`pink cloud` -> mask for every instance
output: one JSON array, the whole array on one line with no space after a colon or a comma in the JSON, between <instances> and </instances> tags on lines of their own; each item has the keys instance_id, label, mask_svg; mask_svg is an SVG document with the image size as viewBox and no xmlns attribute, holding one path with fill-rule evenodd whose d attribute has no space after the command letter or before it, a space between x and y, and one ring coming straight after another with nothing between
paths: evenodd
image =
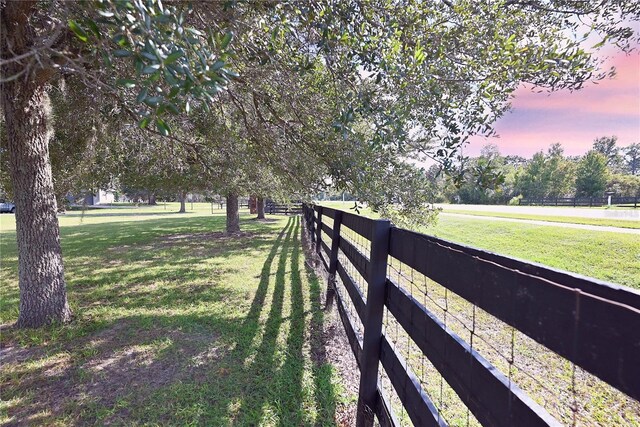
<instances>
[{"instance_id":1,"label":"pink cloud","mask_svg":"<svg viewBox=\"0 0 640 427\"><path fill-rule=\"evenodd\" d=\"M534 109L538 108L548 110L572 109L587 112L599 112L605 114L621 114L626 115L633 114L637 116L640 112L640 54L622 55L615 58L610 64L616 67L617 73L614 78L588 84L582 90L573 92L562 91L549 94L536 92L530 88L522 87L515 91L515 98L512 104L514 109Z\"/></svg>"},{"instance_id":2,"label":"pink cloud","mask_svg":"<svg viewBox=\"0 0 640 427\"><path fill-rule=\"evenodd\" d=\"M640 55L636 53L632 55L618 55L609 60L605 66L615 65L618 74L612 79L608 79L595 84L590 84L581 90L573 92L561 91L553 93L537 93L528 88L523 87L518 89L512 102L512 110L499 120L495 126L500 138L473 138L467 153L475 156L483 145L488 142L496 143L505 154L516 154L529 156L535 152L546 149L551 143L562 142L568 155L580 155L589 150L594 139L601 136L610 135L618 135L619 145L623 146L640 141Z\"/></svg>"}]
</instances>

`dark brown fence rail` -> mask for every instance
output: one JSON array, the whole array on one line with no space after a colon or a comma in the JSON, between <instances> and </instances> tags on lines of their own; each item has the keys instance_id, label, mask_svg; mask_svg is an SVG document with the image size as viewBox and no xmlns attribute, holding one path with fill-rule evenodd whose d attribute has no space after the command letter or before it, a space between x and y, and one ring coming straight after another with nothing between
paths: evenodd
<instances>
[{"instance_id":1,"label":"dark brown fence rail","mask_svg":"<svg viewBox=\"0 0 640 427\"><path fill-rule=\"evenodd\" d=\"M640 293L628 288L467 247L430 236L394 227L387 220L374 220L326 207L302 205L306 227L329 277L328 300L334 299L361 374L359 392L357 425L370 426L376 417L380 425L450 425L529 426L578 424L584 410L580 407L578 381L601 384L620 397L640 419L640 310ZM557 364L567 378L567 391L559 399L566 399L568 408L554 410L560 403L530 396L528 389L546 391L552 395L559 385L546 378L527 373L540 351L552 354L542 364ZM500 338L501 331L507 331L507 356L494 356L501 351L491 342ZM469 341L452 329L452 319L460 320L469 336ZM479 323L483 318L493 327L480 331ZM437 374L440 391L429 382ZM442 290L437 293L432 289L435 284ZM527 385L527 391L519 386L519 381Z\"/></svg>"},{"instance_id":2,"label":"dark brown fence rail","mask_svg":"<svg viewBox=\"0 0 640 427\"><path fill-rule=\"evenodd\" d=\"M572 198L526 198L520 199L519 204L522 205L558 206L583 206L595 207L608 205L609 202L608 197L589 197L578 198L574 197ZM611 205L632 207L637 208L640 201L640 197L625 197L618 196L614 197L611 197Z\"/></svg>"},{"instance_id":3,"label":"dark brown fence rail","mask_svg":"<svg viewBox=\"0 0 640 427\"><path fill-rule=\"evenodd\" d=\"M270 202L265 205L265 213L270 214L282 214L287 215L302 214L302 209L300 204L281 204Z\"/></svg>"}]
</instances>

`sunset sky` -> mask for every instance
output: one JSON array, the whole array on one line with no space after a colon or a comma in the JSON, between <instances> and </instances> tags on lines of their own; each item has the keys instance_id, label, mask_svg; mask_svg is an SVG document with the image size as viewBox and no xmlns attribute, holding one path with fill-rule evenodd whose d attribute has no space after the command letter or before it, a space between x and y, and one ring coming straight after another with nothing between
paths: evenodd
<instances>
[{"instance_id":1,"label":"sunset sky","mask_svg":"<svg viewBox=\"0 0 640 427\"><path fill-rule=\"evenodd\" d=\"M496 143L504 155L511 154L529 157L537 151L544 150L553 143L558 142L563 143L566 155L580 155L589 150L595 138L603 136L617 135L619 147L640 141L640 55L635 51L631 56L619 53L612 56L604 66L616 66L617 74L614 79L601 81L597 84L591 83L581 90L575 92L563 91L552 93L537 93L525 88L517 89L512 105L512 110L499 120L496 126L499 138L474 138L465 151L466 155L474 156L479 154L481 148L488 142Z\"/></svg>"}]
</instances>

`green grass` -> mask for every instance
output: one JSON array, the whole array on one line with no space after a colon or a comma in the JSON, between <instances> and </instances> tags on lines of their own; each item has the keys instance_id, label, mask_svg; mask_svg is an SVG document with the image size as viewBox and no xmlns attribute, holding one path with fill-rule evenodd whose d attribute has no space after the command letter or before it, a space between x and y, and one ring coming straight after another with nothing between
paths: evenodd
<instances>
[{"instance_id":1,"label":"green grass","mask_svg":"<svg viewBox=\"0 0 640 427\"><path fill-rule=\"evenodd\" d=\"M543 221L563 223L567 223L588 225L605 226L635 229L640 229L640 221L636 220L628 220L604 218L591 218L573 217L557 216L539 215L503 212L490 212L467 210L462 210L456 209L448 210L445 208L443 213L461 214L473 216L479 216L518 219Z\"/></svg>"},{"instance_id":2,"label":"green grass","mask_svg":"<svg viewBox=\"0 0 640 427\"><path fill-rule=\"evenodd\" d=\"M97 210L69 213L60 218L69 300L76 317L71 324L34 330L15 330L5 325L1 336L4 358L0 374L0 422L40 425L94 424L206 425L334 425L335 408L347 400L334 367L318 355L324 355L323 323L325 318L320 306L321 285L315 275L305 266L300 241L302 223L299 219L279 217L276 221L260 222L242 214L243 235L225 237L223 210L211 216L209 204L195 205L195 211L176 215L176 204L168 206ZM13 216L0 216L0 291L2 295L0 315L4 324L15 322L18 311L17 264Z\"/></svg>"},{"instance_id":3,"label":"green grass","mask_svg":"<svg viewBox=\"0 0 640 427\"><path fill-rule=\"evenodd\" d=\"M636 235L611 232L574 229L564 227L560 224L556 227L504 221L489 221L470 216L467 218L439 215L436 225L419 231L455 242L538 263L580 274L640 289L640 238ZM322 202L323 205L352 212L353 202ZM366 208L360 211L365 216L375 217L375 213Z\"/></svg>"},{"instance_id":4,"label":"green grass","mask_svg":"<svg viewBox=\"0 0 640 427\"><path fill-rule=\"evenodd\" d=\"M536 262L561 269L640 289L640 239L637 235L594 231L497 221L486 221L481 219L440 216L437 225L428 229L427 233L449 240L507 255Z\"/></svg>"}]
</instances>

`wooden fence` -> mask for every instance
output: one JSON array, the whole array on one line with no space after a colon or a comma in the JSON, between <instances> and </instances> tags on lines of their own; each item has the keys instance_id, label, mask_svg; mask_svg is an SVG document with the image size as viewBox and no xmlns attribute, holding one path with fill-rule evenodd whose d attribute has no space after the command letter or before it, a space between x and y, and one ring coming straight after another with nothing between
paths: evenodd
<instances>
[{"instance_id":1,"label":"wooden fence","mask_svg":"<svg viewBox=\"0 0 640 427\"><path fill-rule=\"evenodd\" d=\"M265 213L269 214L273 214L296 215L302 213L302 209L300 203L292 204L284 204L271 202L267 202L265 206Z\"/></svg>"},{"instance_id":2,"label":"wooden fence","mask_svg":"<svg viewBox=\"0 0 640 427\"><path fill-rule=\"evenodd\" d=\"M520 199L519 204L524 205L554 206L593 207L605 206L609 204L608 197L575 198L577 197L569 198L564 197L562 198L528 198ZM637 208L640 201L640 197L636 196L637 197L611 197L611 205L632 207Z\"/></svg>"},{"instance_id":3,"label":"wooden fence","mask_svg":"<svg viewBox=\"0 0 640 427\"><path fill-rule=\"evenodd\" d=\"M520 388L512 379L515 339L511 338L511 360L505 363L510 374L505 374L479 353L472 330L470 344L447 325L447 312L445 307L444 321L427 304L428 292L419 299L411 281L411 287L402 284L402 276L392 277L391 270L409 269L411 276L419 274L443 287L445 299L453 293L473 306L474 327L478 310L497 319L541 348L573 366L573 400L576 401L576 368L598 378L634 405L640 398L640 293L628 288L467 247L430 236L394 227L386 220L374 220L326 207L302 205L305 222L316 252L329 276L328 301L334 300L360 370L357 426L372 426L375 417L382 426L398 426L397 407L415 426L448 426L442 402L443 379L468 411L466 423L495 426L524 426L561 425L558 420ZM426 360L441 377L439 406L411 367L416 356ZM390 338L392 329L382 317L393 317L396 329L405 331L414 353L400 354L398 341ZM543 387L555 388L546 378L534 378ZM577 404L570 410L576 425ZM389 389L394 393L395 405L391 402Z\"/></svg>"}]
</instances>

